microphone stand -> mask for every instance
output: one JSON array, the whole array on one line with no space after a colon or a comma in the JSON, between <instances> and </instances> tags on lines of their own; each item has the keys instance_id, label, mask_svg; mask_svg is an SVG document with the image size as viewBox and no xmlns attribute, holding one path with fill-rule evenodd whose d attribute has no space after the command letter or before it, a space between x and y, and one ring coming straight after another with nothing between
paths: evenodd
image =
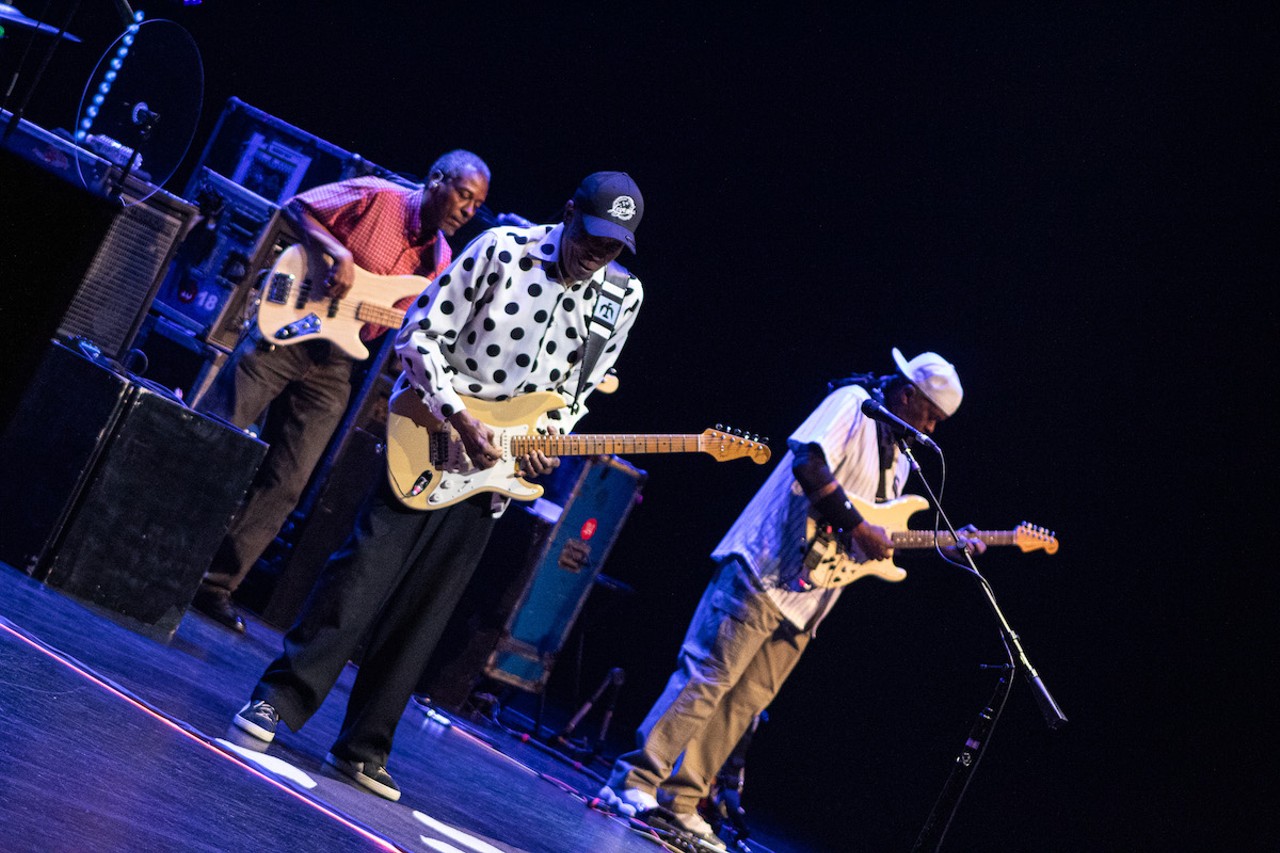
<instances>
[{"instance_id":1,"label":"microphone stand","mask_svg":"<svg viewBox=\"0 0 1280 853\"><path fill-rule=\"evenodd\" d=\"M11 136L21 122L33 93L40 82L59 44L62 40L68 26L78 10L81 0L74 0L67 12L63 22L43 56L31 82L27 86L26 92L17 106L4 130L2 142L7 145ZM27 57L38 31L33 30L17 67L14 71L6 89L0 100L0 113L6 107L26 63ZM41 20L48 9L47 3L44 12L40 13Z\"/></svg>"},{"instance_id":2,"label":"microphone stand","mask_svg":"<svg viewBox=\"0 0 1280 853\"><path fill-rule=\"evenodd\" d=\"M956 763L912 849L912 853L940 850L946 832L1002 711L1020 664L1049 730L1058 730L1067 720L1028 658L1018 635L1012 628L998 604L993 589L977 568L969 547L960 548L971 574L977 579L998 622L1002 642L1008 656L1008 663L994 666L984 665L984 669L996 669L1001 672L992 699L979 714L957 758ZM959 545L960 537L926 478L907 441L900 439L898 445L917 475L953 540Z\"/></svg>"}]
</instances>

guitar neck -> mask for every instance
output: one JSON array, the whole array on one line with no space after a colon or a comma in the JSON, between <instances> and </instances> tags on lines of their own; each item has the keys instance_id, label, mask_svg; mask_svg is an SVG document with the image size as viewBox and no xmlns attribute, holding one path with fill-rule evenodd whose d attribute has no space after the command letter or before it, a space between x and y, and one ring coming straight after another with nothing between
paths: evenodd
<instances>
[{"instance_id":1,"label":"guitar neck","mask_svg":"<svg viewBox=\"0 0 1280 853\"><path fill-rule=\"evenodd\" d=\"M954 537L948 532L939 531L935 536L935 531L908 529L890 533L895 548L933 548L936 542L940 547L949 547L955 543ZM989 546L996 545L1017 545L1018 530L1006 531L977 531L976 536Z\"/></svg>"},{"instance_id":2,"label":"guitar neck","mask_svg":"<svg viewBox=\"0 0 1280 853\"><path fill-rule=\"evenodd\" d=\"M586 435L524 436L511 438L511 451L518 456L538 451L550 456L572 456L683 453L698 452L702 450L701 435L669 435L599 434Z\"/></svg>"},{"instance_id":3,"label":"guitar neck","mask_svg":"<svg viewBox=\"0 0 1280 853\"><path fill-rule=\"evenodd\" d=\"M403 323L406 312L395 308L383 306L363 301L356 304L355 317L363 323L371 323L375 325L398 329Z\"/></svg>"}]
</instances>

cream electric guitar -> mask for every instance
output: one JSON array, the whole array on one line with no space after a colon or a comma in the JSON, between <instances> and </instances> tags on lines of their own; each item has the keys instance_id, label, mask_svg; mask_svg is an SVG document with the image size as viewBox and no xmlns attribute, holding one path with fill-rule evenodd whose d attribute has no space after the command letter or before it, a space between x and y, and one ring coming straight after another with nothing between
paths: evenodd
<instances>
[{"instance_id":1,"label":"cream electric guitar","mask_svg":"<svg viewBox=\"0 0 1280 853\"><path fill-rule=\"evenodd\" d=\"M394 395L389 404L387 428L387 466L390 485L399 500L408 507L425 511L449 506L480 492L495 492L520 501L531 501L543 493L542 487L522 479L516 471L517 458L538 450L550 456L584 456L610 454L708 453L719 462L743 457L763 465L770 457L770 449L753 437L709 429L699 435L575 435L540 435L537 430L542 415L566 405L562 396L551 392L536 392L498 402L464 398L468 411L494 430L494 444L502 449L502 458L490 469L473 466L457 433L448 422L435 419L410 389Z\"/></svg>"},{"instance_id":2,"label":"cream electric guitar","mask_svg":"<svg viewBox=\"0 0 1280 853\"><path fill-rule=\"evenodd\" d=\"M906 571L893 564L892 559L868 560L861 555L846 552L831 529L810 517L807 523L806 538L808 545L804 563L806 574L804 579L809 587L841 587L868 575L896 583L906 578ZM949 532L909 529L906 522L911 515L928 507L927 499L914 495L905 495L899 498L881 503L872 503L850 496L849 500L866 521L884 528L892 540L895 548L933 548L936 542L941 548L953 545L954 539ZM1039 549L1053 555L1060 545L1051 531L1024 522L1015 529L1004 531L979 531L976 536L988 545L1015 545L1025 552Z\"/></svg>"},{"instance_id":3,"label":"cream electric guitar","mask_svg":"<svg viewBox=\"0 0 1280 853\"><path fill-rule=\"evenodd\" d=\"M293 245L280 254L263 282L257 316L259 330L265 339L275 344L288 345L315 339L328 340L356 360L368 358L369 351L360 337L361 328L370 323L395 329L401 326L406 312L393 306L404 298L418 296L430 282L425 277L413 275L378 275L356 268L353 286L346 296L336 299L325 296L327 268L315 275L308 267L307 253L301 245Z\"/></svg>"}]
</instances>

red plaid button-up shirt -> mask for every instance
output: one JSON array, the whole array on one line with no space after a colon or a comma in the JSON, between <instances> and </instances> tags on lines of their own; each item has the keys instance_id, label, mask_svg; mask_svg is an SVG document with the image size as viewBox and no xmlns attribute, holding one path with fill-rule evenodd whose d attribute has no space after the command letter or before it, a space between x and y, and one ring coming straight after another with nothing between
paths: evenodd
<instances>
[{"instance_id":1,"label":"red plaid button-up shirt","mask_svg":"<svg viewBox=\"0 0 1280 853\"><path fill-rule=\"evenodd\" d=\"M443 232L424 233L420 216L424 188L409 188L377 177L362 177L316 187L299 194L295 199L345 246L352 252L354 263L363 270L380 275L413 274L433 279L447 267L453 255ZM361 339L369 341L386 331L385 327L367 325L361 331ZM412 298L397 303L396 307L403 309L412 303Z\"/></svg>"}]
</instances>

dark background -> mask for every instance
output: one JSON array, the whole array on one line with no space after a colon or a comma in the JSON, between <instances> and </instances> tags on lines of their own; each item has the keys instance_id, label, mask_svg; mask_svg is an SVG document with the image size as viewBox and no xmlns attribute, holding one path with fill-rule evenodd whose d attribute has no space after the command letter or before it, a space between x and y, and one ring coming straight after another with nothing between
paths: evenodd
<instances>
[{"instance_id":1,"label":"dark background","mask_svg":"<svg viewBox=\"0 0 1280 853\"><path fill-rule=\"evenodd\" d=\"M460 146L480 152L494 170L489 206L547 221L588 171L624 168L638 180L648 204L632 268L646 283L647 303L620 366L621 392L593 398L586 431L697 432L721 422L770 436L777 453L832 379L859 370L890 371L890 348L939 351L957 364L967 393L963 408L937 435L947 459L944 505L954 522L1004 529L1026 520L1058 531L1058 555L991 550L979 563L1070 725L1052 733L1019 680L947 840L954 851L1202 850L1233 837L1234 849L1277 849L1274 804L1263 786L1273 760L1270 628L1277 588L1268 540L1275 501L1273 433L1276 252L1275 27L1262 9L1177 3L953 6L903 2L836 12L837 5L600 4L577 6L304 2L209 2L193 7L137 0L150 18L171 17L190 31L204 60L204 106L191 148L167 188L180 191L223 106L231 95L387 168L419 175L441 151ZM849 590L775 704L750 756L745 805L814 850L909 850L993 681L978 665L1003 661L996 621L974 581L923 553L900 557L911 576L899 586L864 580ZM630 599L596 593L579 622L584 690L614 665L628 672L614 726L633 728L659 690L710 570L707 555L768 471L745 463L657 456L633 459L651 478L605 569L638 590ZM70 26L85 42L59 48L27 111L46 127L71 127L85 80L120 28L111 3L83 3ZM156 90L191 82L157 73ZM936 460L924 460L932 483L943 482Z\"/></svg>"}]
</instances>

